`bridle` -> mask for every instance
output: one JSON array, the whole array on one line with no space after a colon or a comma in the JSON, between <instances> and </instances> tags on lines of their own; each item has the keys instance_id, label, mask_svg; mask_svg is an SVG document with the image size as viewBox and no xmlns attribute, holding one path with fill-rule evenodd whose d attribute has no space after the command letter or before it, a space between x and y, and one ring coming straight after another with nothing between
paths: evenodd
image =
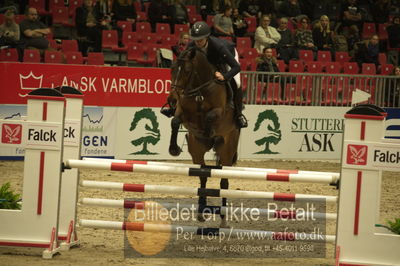
<instances>
[{"instance_id":1,"label":"bridle","mask_svg":"<svg viewBox=\"0 0 400 266\"><path fill-rule=\"evenodd\" d=\"M215 79L212 79L203 83L195 88L191 88L193 83L193 80L200 80L200 78L197 70L195 69L190 71L190 73L186 83L185 84L181 86L177 85L177 80L178 82L181 72L182 62L186 62L190 61L190 60L186 58L182 58L182 56L181 56L176 60L178 60L177 65L178 68L176 76L170 88L178 92L178 96L179 95L181 95L178 91L183 91L183 96L186 97L195 97L196 102L197 101L201 101L205 100L203 94L207 94L209 90L209 85L214 82L215 82ZM196 52L204 52L195 48L191 49L196 49ZM187 56L186 55L190 50L183 55Z\"/></svg>"}]
</instances>

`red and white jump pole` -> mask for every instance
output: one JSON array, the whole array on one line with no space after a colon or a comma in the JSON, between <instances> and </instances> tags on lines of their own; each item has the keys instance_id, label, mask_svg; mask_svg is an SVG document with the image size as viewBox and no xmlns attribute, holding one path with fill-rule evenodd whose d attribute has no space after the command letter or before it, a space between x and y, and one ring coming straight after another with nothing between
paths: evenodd
<instances>
[{"instance_id":1,"label":"red and white jump pole","mask_svg":"<svg viewBox=\"0 0 400 266\"><path fill-rule=\"evenodd\" d=\"M225 190L227 189L206 189L187 187L159 185L137 184L130 184L115 182L93 181L84 180L80 182L82 187L102 189L110 189L131 192L154 193L165 193L181 195L200 196L231 198L258 198L269 199L277 201L286 201L295 202L302 201L325 202L336 203L338 199L338 196L315 195L303 194L281 193L257 191Z\"/></svg>"},{"instance_id":2,"label":"red and white jump pole","mask_svg":"<svg viewBox=\"0 0 400 266\"><path fill-rule=\"evenodd\" d=\"M123 163L108 161L68 160L65 162L66 168L91 169L132 172L159 174L166 174L188 176L192 176L196 177L201 176L232 179L245 179L270 181L291 182L325 183L331 184L336 182L336 176L328 175L323 174L319 175L298 174L286 173L274 173L251 171L217 169L201 168L194 168L181 166L165 165L155 165L141 164Z\"/></svg>"},{"instance_id":3,"label":"red and white jump pole","mask_svg":"<svg viewBox=\"0 0 400 266\"><path fill-rule=\"evenodd\" d=\"M226 215L229 211L231 213L233 212L239 215L243 213L252 213L256 211L262 216L266 216L270 219L285 219L298 220L310 218L332 220L336 220L338 214L334 213L304 212L293 210L279 210L270 208L266 209L256 208L245 208L242 206L206 206L200 210L199 205L195 204L166 203L158 203L150 201L119 200L92 198L84 198L80 200L80 204L87 206L93 206L117 208L134 209L146 210L150 209L151 210L159 206L168 210L178 211L181 209L189 209L199 213L209 213ZM202 209L206 209L206 211L202 211Z\"/></svg>"},{"instance_id":4,"label":"red and white jump pole","mask_svg":"<svg viewBox=\"0 0 400 266\"><path fill-rule=\"evenodd\" d=\"M267 240L294 241L331 242L329 243L334 243L336 238L334 235L329 235L311 234L295 232L279 232L255 230L251 230L227 228L208 228L193 226L188 226L164 224L152 224L148 223L126 222L108 221L98 220L90 220L82 219L78 222L80 226L101 229L123 230L130 231L151 232L170 233L175 234L192 233L198 235L208 235L213 234L213 236L223 236L225 240L229 240L229 238L243 238L243 236L250 236L250 235L262 237Z\"/></svg>"},{"instance_id":5,"label":"red and white jump pole","mask_svg":"<svg viewBox=\"0 0 400 266\"><path fill-rule=\"evenodd\" d=\"M100 158L86 157L82 160L94 161L109 162L118 163L137 164L141 164L163 166L187 167L196 168L209 168L213 169L234 170L271 173L292 174L317 175L315 176L326 175L335 177L335 182L340 179L340 173L332 172L309 171L297 170L287 170L279 169L259 168L248 167L228 166L207 166L205 167L201 165L197 164L175 163L166 162L158 161L150 161L130 160L126 160L108 159Z\"/></svg>"},{"instance_id":6,"label":"red and white jump pole","mask_svg":"<svg viewBox=\"0 0 400 266\"><path fill-rule=\"evenodd\" d=\"M260 168L250 167L228 166L203 166L198 164L176 163L149 161L123 160L103 159L99 158L86 157L82 159L85 161L109 162L113 163L130 164L140 164L156 166L164 166L181 167L200 168L207 169L230 170L240 171L255 172L261 172L267 174L297 174L307 176L312 176L316 178L323 176L328 176L333 178L331 183L335 184L340 178L340 173L328 172L307 171L297 170L286 170L280 169ZM307 182L305 181L291 181L294 182ZM325 183L321 182L315 181L315 183Z\"/></svg>"}]
</instances>

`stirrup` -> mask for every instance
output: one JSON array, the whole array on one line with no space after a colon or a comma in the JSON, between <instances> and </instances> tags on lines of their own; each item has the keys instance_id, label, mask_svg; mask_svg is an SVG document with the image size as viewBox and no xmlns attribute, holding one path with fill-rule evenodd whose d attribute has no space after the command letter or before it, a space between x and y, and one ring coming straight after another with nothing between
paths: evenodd
<instances>
[{"instance_id":1,"label":"stirrup","mask_svg":"<svg viewBox=\"0 0 400 266\"><path fill-rule=\"evenodd\" d=\"M237 124L239 128L244 128L248 127L248 123L247 120L243 114L240 114L237 118Z\"/></svg>"},{"instance_id":2,"label":"stirrup","mask_svg":"<svg viewBox=\"0 0 400 266\"><path fill-rule=\"evenodd\" d=\"M176 110L171 107L166 106L170 104L167 103L163 105L160 111L160 113L164 115L169 118L170 118L174 115L175 111Z\"/></svg>"}]
</instances>

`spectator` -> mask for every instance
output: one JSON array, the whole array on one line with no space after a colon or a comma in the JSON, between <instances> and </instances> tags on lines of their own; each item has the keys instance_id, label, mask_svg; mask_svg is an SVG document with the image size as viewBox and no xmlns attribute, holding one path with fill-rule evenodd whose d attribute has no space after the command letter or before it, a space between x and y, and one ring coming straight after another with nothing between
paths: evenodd
<instances>
[{"instance_id":1,"label":"spectator","mask_svg":"<svg viewBox=\"0 0 400 266\"><path fill-rule=\"evenodd\" d=\"M273 55L273 51L271 48L265 47L262 52L261 56L257 57L256 59L257 65L257 69L255 70L262 72L279 72L279 69L277 64L277 60ZM267 75L260 75L259 77L259 81L274 81L275 77L277 76Z\"/></svg>"},{"instance_id":2,"label":"spectator","mask_svg":"<svg viewBox=\"0 0 400 266\"><path fill-rule=\"evenodd\" d=\"M134 23L136 22L137 15L135 7L134 2L133 0L114 0L113 3L112 10L112 14L114 14L114 19L117 21L128 21Z\"/></svg>"},{"instance_id":3,"label":"spectator","mask_svg":"<svg viewBox=\"0 0 400 266\"><path fill-rule=\"evenodd\" d=\"M277 63L277 59L273 56L273 52L272 48L265 48L264 47L262 55L256 59L257 65L257 69L255 70L262 72L270 72L270 74L259 75L258 80L266 83L265 86L267 88L269 83L274 83L279 82L281 87L284 88L285 84L285 80L281 78L283 77L282 76L271 74L272 73L280 72ZM280 95L281 99L284 99L284 90L281 90L281 91Z\"/></svg>"},{"instance_id":4,"label":"spectator","mask_svg":"<svg viewBox=\"0 0 400 266\"><path fill-rule=\"evenodd\" d=\"M223 36L234 37L234 33L232 20L231 18L232 12L232 8L230 7L226 7L223 13L217 14L214 18L214 25L213 23L214 31L214 36Z\"/></svg>"},{"instance_id":5,"label":"spectator","mask_svg":"<svg viewBox=\"0 0 400 266\"><path fill-rule=\"evenodd\" d=\"M327 9L327 14L330 19L331 24L333 24L330 26L335 26L335 30L340 23L342 19L342 13L341 15L342 7L342 1L340 0L332 0L328 2Z\"/></svg>"},{"instance_id":6,"label":"spectator","mask_svg":"<svg viewBox=\"0 0 400 266\"><path fill-rule=\"evenodd\" d=\"M239 6L239 10L240 14L244 17L253 17L258 18L260 15L260 9L259 0L241 0Z\"/></svg>"},{"instance_id":7,"label":"spectator","mask_svg":"<svg viewBox=\"0 0 400 266\"><path fill-rule=\"evenodd\" d=\"M4 16L4 23L0 25L0 46L6 46L4 45L10 46L14 48L16 47L18 42L20 39L20 30L19 26L15 21L15 15L13 10L7 10Z\"/></svg>"},{"instance_id":8,"label":"spectator","mask_svg":"<svg viewBox=\"0 0 400 266\"><path fill-rule=\"evenodd\" d=\"M277 46L277 50L280 58L285 61L286 64L289 64L289 61L297 57L297 53L295 48L294 45L294 39L292 31L288 28L288 19L286 18L281 18L279 22L279 26L276 31L280 34L281 38L278 43Z\"/></svg>"},{"instance_id":9,"label":"spectator","mask_svg":"<svg viewBox=\"0 0 400 266\"><path fill-rule=\"evenodd\" d=\"M112 10L112 6L110 5L110 1L106 0L97 0L95 3L95 8L99 14L101 19L104 20L111 21L114 14L113 14Z\"/></svg>"},{"instance_id":10,"label":"spectator","mask_svg":"<svg viewBox=\"0 0 400 266\"><path fill-rule=\"evenodd\" d=\"M395 16L393 19L392 24L387 27L388 39L390 49L391 48L400 48L400 16Z\"/></svg>"},{"instance_id":11,"label":"spectator","mask_svg":"<svg viewBox=\"0 0 400 266\"><path fill-rule=\"evenodd\" d=\"M10 9L5 12L4 19L4 23L0 25L0 46L6 46L17 49L19 61L23 61L23 56L24 42L20 40L20 29L19 25L15 22L15 13L14 9Z\"/></svg>"},{"instance_id":12,"label":"spectator","mask_svg":"<svg viewBox=\"0 0 400 266\"><path fill-rule=\"evenodd\" d=\"M319 14L318 16L318 11L320 11L322 7L323 9L326 8L326 2L329 0L321 0L317 1L313 0L298 0L299 6L300 6L301 14L303 14L308 17L311 21L318 19L322 14ZM325 14L326 14L326 12L322 13Z\"/></svg>"},{"instance_id":13,"label":"spectator","mask_svg":"<svg viewBox=\"0 0 400 266\"><path fill-rule=\"evenodd\" d=\"M149 6L147 15L152 27L152 31L154 32L156 28L156 23L169 23L168 14L168 7L164 0L152 0Z\"/></svg>"},{"instance_id":14,"label":"spectator","mask_svg":"<svg viewBox=\"0 0 400 266\"><path fill-rule=\"evenodd\" d=\"M90 42L89 46L91 46L94 52L101 52L102 42L102 25L106 24L102 19L100 14L97 9L94 9L92 0L84 0L83 5L77 8L76 11L75 24L76 22L77 36L85 38ZM84 56L86 53L86 49L83 49Z\"/></svg>"},{"instance_id":15,"label":"spectator","mask_svg":"<svg viewBox=\"0 0 400 266\"><path fill-rule=\"evenodd\" d=\"M343 20L342 25L344 28L344 35L348 38L352 37L349 35L355 35L359 36L359 32L361 28L362 24L362 19L361 10L359 6L357 4L357 0L347 0L347 2L343 7Z\"/></svg>"},{"instance_id":16,"label":"spectator","mask_svg":"<svg viewBox=\"0 0 400 266\"><path fill-rule=\"evenodd\" d=\"M173 5L169 6L169 14L171 26L171 30L174 31L175 24L186 24L190 27L189 21L189 17L186 6L183 4L181 0L175 0Z\"/></svg>"},{"instance_id":17,"label":"spectator","mask_svg":"<svg viewBox=\"0 0 400 266\"><path fill-rule=\"evenodd\" d=\"M313 40L313 36L311 30L308 29L309 23L308 19L306 18L302 18L300 27L296 30L295 38L295 42L296 46L298 49L307 50L313 50L316 55L317 48L314 44Z\"/></svg>"},{"instance_id":18,"label":"spectator","mask_svg":"<svg viewBox=\"0 0 400 266\"><path fill-rule=\"evenodd\" d=\"M98 14L100 22L102 29L110 30L114 28L115 28L114 14L112 12L112 8L109 0L100 0L99 1L95 1L94 9L96 14Z\"/></svg>"},{"instance_id":19,"label":"spectator","mask_svg":"<svg viewBox=\"0 0 400 266\"><path fill-rule=\"evenodd\" d=\"M232 19L234 34L237 37L242 37L246 35L248 26L246 22L240 14L238 8L234 8L233 10Z\"/></svg>"},{"instance_id":20,"label":"spectator","mask_svg":"<svg viewBox=\"0 0 400 266\"><path fill-rule=\"evenodd\" d=\"M379 64L378 55L379 57L379 39L377 35L372 35L370 39L364 41L359 45L358 50L355 56L355 59L361 69L362 64L365 63L372 63L378 66Z\"/></svg>"},{"instance_id":21,"label":"spectator","mask_svg":"<svg viewBox=\"0 0 400 266\"><path fill-rule=\"evenodd\" d=\"M375 23L385 23L388 21L389 15L389 7L390 5L389 0L377 0L372 6L371 10L373 18Z\"/></svg>"},{"instance_id":22,"label":"spectator","mask_svg":"<svg viewBox=\"0 0 400 266\"><path fill-rule=\"evenodd\" d=\"M30 48L34 48L44 50L49 48L49 42L45 36L51 32L48 26L41 22L38 18L38 11L34 8L31 7L27 9L26 18L19 24L21 35L21 39L25 42L25 47Z\"/></svg>"},{"instance_id":23,"label":"spectator","mask_svg":"<svg viewBox=\"0 0 400 266\"><path fill-rule=\"evenodd\" d=\"M218 11L222 12L224 10L228 7L232 7L233 8L237 7L236 2L235 0L219 0L218 3Z\"/></svg>"},{"instance_id":24,"label":"spectator","mask_svg":"<svg viewBox=\"0 0 400 266\"><path fill-rule=\"evenodd\" d=\"M218 6L213 4L216 2L213 0L201 0L200 5L200 13L202 17L203 20L206 21L208 15L215 15L217 10L218 10Z\"/></svg>"},{"instance_id":25,"label":"spectator","mask_svg":"<svg viewBox=\"0 0 400 266\"><path fill-rule=\"evenodd\" d=\"M275 48L281 38L280 34L278 33L276 29L271 26L269 26L271 20L269 16L265 15L264 15L261 20L261 25L257 27L255 34L255 42L254 46L260 54L262 52L265 47L271 48Z\"/></svg>"},{"instance_id":26,"label":"spectator","mask_svg":"<svg viewBox=\"0 0 400 266\"><path fill-rule=\"evenodd\" d=\"M16 14L21 13L21 14L24 13L25 9L21 9L18 5L19 4L14 2L16 1L0 1L0 13L7 12L9 10L13 11L15 15ZM20 10L22 10L22 12L17 12ZM20 3L24 1L19 1ZM25 0L24 2L26 2Z\"/></svg>"},{"instance_id":27,"label":"spectator","mask_svg":"<svg viewBox=\"0 0 400 266\"><path fill-rule=\"evenodd\" d=\"M181 32L179 36L179 39L176 45L172 46L172 51L176 57L179 57L180 53L185 50L190 40L189 33L185 32Z\"/></svg>"},{"instance_id":28,"label":"spectator","mask_svg":"<svg viewBox=\"0 0 400 266\"><path fill-rule=\"evenodd\" d=\"M301 12L300 6L297 0L285 0L281 5L279 9L279 17L288 17L292 22L292 23L296 25L300 19L301 20L303 17L307 17Z\"/></svg>"},{"instance_id":29,"label":"spectator","mask_svg":"<svg viewBox=\"0 0 400 266\"><path fill-rule=\"evenodd\" d=\"M393 79L389 79L386 81L385 94L385 106L388 107L400 107L400 67L398 66L397 66L393 68L393 73L392 71L391 76L395 76L397 78Z\"/></svg>"},{"instance_id":30,"label":"spectator","mask_svg":"<svg viewBox=\"0 0 400 266\"><path fill-rule=\"evenodd\" d=\"M318 50L326 50L331 51L332 55L332 58L334 58L333 40L332 41L333 32L332 32L330 27L329 18L325 15L323 15L313 28L312 34L314 43Z\"/></svg>"},{"instance_id":31,"label":"spectator","mask_svg":"<svg viewBox=\"0 0 400 266\"><path fill-rule=\"evenodd\" d=\"M273 26L277 26L273 23L272 23L276 21L277 13L275 7L275 1L271 0L262 0L264 1L260 1L259 4L261 16L263 15L267 15L271 18L271 25Z\"/></svg>"},{"instance_id":32,"label":"spectator","mask_svg":"<svg viewBox=\"0 0 400 266\"><path fill-rule=\"evenodd\" d=\"M304 13L311 19L309 20L314 21L312 22L319 20L319 18L323 15L327 14L328 10L328 1L326 0L321 0L316 3L309 6L311 7L309 11ZM305 0L302 1L300 0L301 2L301 6L304 6L305 4L304 2Z\"/></svg>"},{"instance_id":33,"label":"spectator","mask_svg":"<svg viewBox=\"0 0 400 266\"><path fill-rule=\"evenodd\" d=\"M389 13L390 15L399 16L400 14L400 0L391 0L390 2Z\"/></svg>"}]
</instances>

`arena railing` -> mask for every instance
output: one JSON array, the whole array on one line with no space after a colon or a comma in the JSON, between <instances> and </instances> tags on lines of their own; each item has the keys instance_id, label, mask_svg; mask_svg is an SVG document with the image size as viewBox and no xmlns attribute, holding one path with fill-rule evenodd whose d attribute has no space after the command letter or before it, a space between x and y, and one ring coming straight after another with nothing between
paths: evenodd
<instances>
[{"instance_id":1,"label":"arena railing","mask_svg":"<svg viewBox=\"0 0 400 266\"><path fill-rule=\"evenodd\" d=\"M371 96L368 103L377 105L383 107L398 107L400 102L400 79L393 76L374 75L376 76L366 75L328 74L300 73L274 72L256 72L242 71L241 78L244 95L244 103L249 104L288 105L311 106L351 106L352 92L356 89L368 92Z\"/></svg>"}]
</instances>

